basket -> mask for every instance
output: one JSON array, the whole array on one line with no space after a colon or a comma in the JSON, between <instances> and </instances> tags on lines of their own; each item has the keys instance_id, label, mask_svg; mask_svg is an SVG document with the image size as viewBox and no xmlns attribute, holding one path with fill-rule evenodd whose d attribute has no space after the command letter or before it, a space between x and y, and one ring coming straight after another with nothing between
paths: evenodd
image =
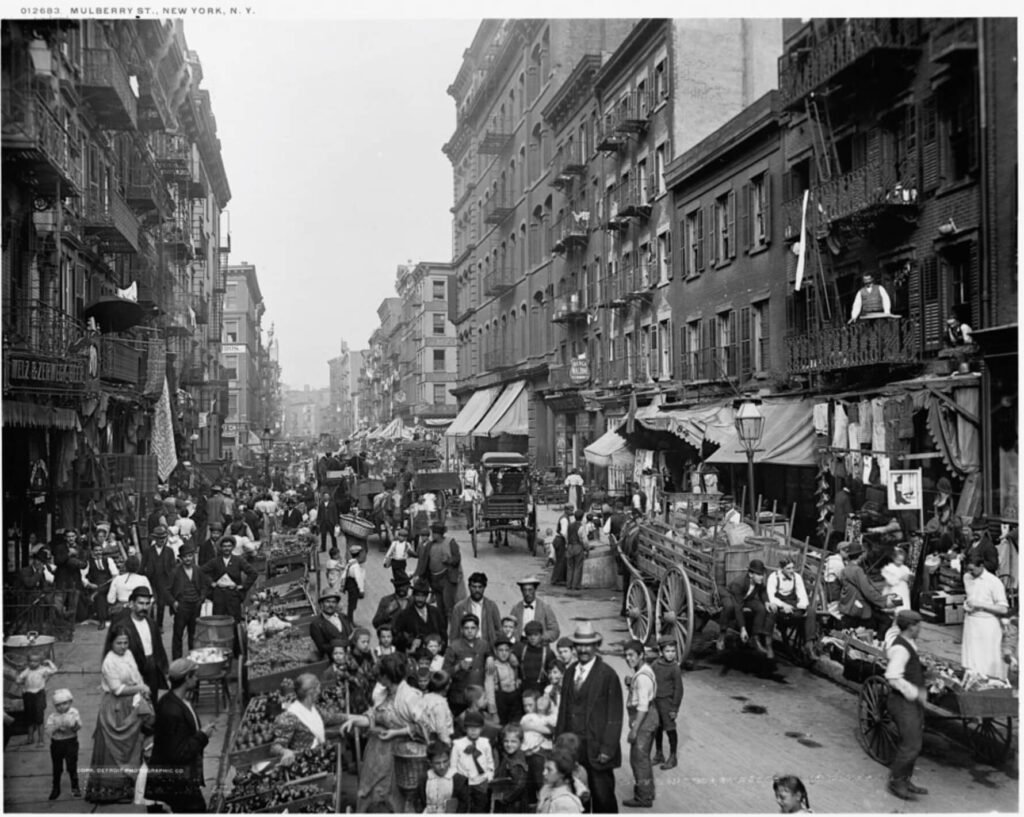
<instances>
[{"instance_id":1,"label":"basket","mask_svg":"<svg viewBox=\"0 0 1024 817\"><path fill-rule=\"evenodd\" d=\"M398 788L407 791L416 790L426 776L429 765L428 757L421 755L414 755L400 754L396 752L394 760L395 777Z\"/></svg>"},{"instance_id":2,"label":"basket","mask_svg":"<svg viewBox=\"0 0 1024 817\"><path fill-rule=\"evenodd\" d=\"M349 514L340 515L339 525L343 533L349 536L360 539L365 539L375 530L374 525L366 520L360 518Z\"/></svg>"},{"instance_id":3,"label":"basket","mask_svg":"<svg viewBox=\"0 0 1024 817\"><path fill-rule=\"evenodd\" d=\"M1019 693L1017 689L1002 688L964 692L956 694L957 707L960 714L965 717L976 718L1016 716L1018 712Z\"/></svg>"}]
</instances>

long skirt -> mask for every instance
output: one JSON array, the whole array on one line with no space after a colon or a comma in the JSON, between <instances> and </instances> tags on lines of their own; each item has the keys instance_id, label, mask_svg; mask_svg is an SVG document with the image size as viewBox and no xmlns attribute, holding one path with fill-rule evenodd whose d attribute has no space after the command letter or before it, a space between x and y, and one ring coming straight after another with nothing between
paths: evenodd
<instances>
[{"instance_id":1,"label":"long skirt","mask_svg":"<svg viewBox=\"0 0 1024 817\"><path fill-rule=\"evenodd\" d=\"M100 705L94 737L93 749L85 796L86 801L97 803L105 803L134 798L136 777L142 758L143 739L140 719L132 704L133 696L116 696L111 693L104 693Z\"/></svg>"},{"instance_id":2,"label":"long skirt","mask_svg":"<svg viewBox=\"0 0 1024 817\"><path fill-rule=\"evenodd\" d=\"M394 748L399 744L398 740L384 741L371 732L363 757L360 769L356 811L363 814L372 811L380 811L380 804L388 804L393 813L400 813L404 810L405 798L399 790L394 772Z\"/></svg>"},{"instance_id":3,"label":"long skirt","mask_svg":"<svg viewBox=\"0 0 1024 817\"><path fill-rule=\"evenodd\" d=\"M1007 678L1007 664L1003 661L1001 648L1002 636L1002 627L998 618L988 613L973 613L965 616L962 640L962 663L964 667L986 675L1003 679Z\"/></svg>"}]
</instances>

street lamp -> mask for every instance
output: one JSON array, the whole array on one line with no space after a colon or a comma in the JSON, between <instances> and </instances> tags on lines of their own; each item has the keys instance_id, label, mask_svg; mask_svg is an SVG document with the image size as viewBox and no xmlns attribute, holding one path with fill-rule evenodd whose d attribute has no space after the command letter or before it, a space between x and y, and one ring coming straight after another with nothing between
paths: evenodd
<instances>
[{"instance_id":1,"label":"street lamp","mask_svg":"<svg viewBox=\"0 0 1024 817\"><path fill-rule=\"evenodd\" d=\"M764 429L765 419L758 407L762 403L759 398L748 396L734 402L735 416L735 425L739 439L747 456L748 466L748 490L750 494L750 505L751 519L756 521L756 499L754 491L754 454L761 449L756 448L761 441Z\"/></svg>"},{"instance_id":2,"label":"street lamp","mask_svg":"<svg viewBox=\"0 0 1024 817\"><path fill-rule=\"evenodd\" d=\"M264 427L261 439L264 462L264 473L265 481L269 482L270 478L269 471L269 467L272 443L271 431L269 427Z\"/></svg>"}]
</instances>

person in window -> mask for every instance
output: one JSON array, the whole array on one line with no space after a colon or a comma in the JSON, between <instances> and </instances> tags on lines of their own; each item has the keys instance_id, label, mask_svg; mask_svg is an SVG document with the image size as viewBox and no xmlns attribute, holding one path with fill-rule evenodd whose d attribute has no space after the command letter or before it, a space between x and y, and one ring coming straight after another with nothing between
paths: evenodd
<instances>
[{"instance_id":1,"label":"person in window","mask_svg":"<svg viewBox=\"0 0 1024 817\"><path fill-rule=\"evenodd\" d=\"M849 323L853 323L859 319L871 316L882 315L889 316L891 312L891 303L890 298L885 288L875 282L873 272L865 272L863 276L863 286L856 295L853 304Z\"/></svg>"},{"instance_id":2,"label":"person in window","mask_svg":"<svg viewBox=\"0 0 1024 817\"><path fill-rule=\"evenodd\" d=\"M949 316L946 320L943 341L946 346L951 347L965 346L973 343L972 337L973 331L970 325L960 320L955 310L951 310Z\"/></svg>"}]
</instances>

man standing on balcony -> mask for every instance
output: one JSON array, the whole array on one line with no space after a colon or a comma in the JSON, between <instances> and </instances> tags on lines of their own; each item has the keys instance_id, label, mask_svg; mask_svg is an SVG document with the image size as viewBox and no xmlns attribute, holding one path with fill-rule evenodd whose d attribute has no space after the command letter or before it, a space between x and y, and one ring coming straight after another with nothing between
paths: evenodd
<instances>
[{"instance_id":1,"label":"man standing on balcony","mask_svg":"<svg viewBox=\"0 0 1024 817\"><path fill-rule=\"evenodd\" d=\"M875 283L874 274L866 271L863 276L863 286L856 295L853 304L849 323L853 323L859 319L867 317L874 317L880 315L891 316L891 302L888 294L884 287Z\"/></svg>"}]
</instances>

